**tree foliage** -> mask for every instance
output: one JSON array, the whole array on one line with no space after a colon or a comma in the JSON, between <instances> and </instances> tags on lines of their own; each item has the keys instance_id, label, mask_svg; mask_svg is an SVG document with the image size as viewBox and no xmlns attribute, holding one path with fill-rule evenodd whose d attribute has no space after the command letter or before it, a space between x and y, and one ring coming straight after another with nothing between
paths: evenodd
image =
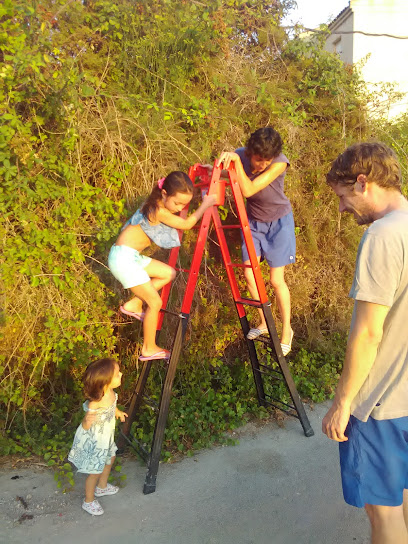
<instances>
[{"instance_id":1,"label":"tree foliage","mask_svg":"<svg viewBox=\"0 0 408 544\"><path fill-rule=\"evenodd\" d=\"M215 0L207 3L194 0L69 0L4 0L0 8L0 151L1 253L3 306L0 404L4 407L3 430L18 441L24 424L29 436L46 441L55 433L55 425L73 425L72 413L79 406L81 373L90 358L115 352L125 366L126 382L121 394L125 403L138 372L137 355L141 332L117 316L118 301L125 296L106 269L107 253L123 221L150 190L156 179L174 169L187 169L192 163L212 161L221 150L242 146L250 132L261 126L272 125L281 133L291 162L287 192L294 206L298 247L298 263L288 271L297 339L323 353L333 348L332 333L344 333L350 307L344 297L352 269L359 230L347 219L341 221L323 178L330 162L348 143L363 138L367 132L365 105L357 76L334 56L324 51L322 40L289 40L279 21L292 5L292 0ZM193 385L203 406L210 384L228 400L219 401L219 417L211 428L214 433L224 421L239 420L254 400L247 370L236 370L237 362L242 365L242 343L224 276L213 248L207 257L207 279L199 283L186 355L175 386L182 411ZM300 386L309 394L319 388L306 380L305 355L302 351ZM193 234L186 235L184 260L192 253ZM335 361L326 385L329 393L337 369ZM184 283L180 278L173 303L179 303ZM150 387L158 389L161 378L159 370Z\"/></svg>"}]
</instances>

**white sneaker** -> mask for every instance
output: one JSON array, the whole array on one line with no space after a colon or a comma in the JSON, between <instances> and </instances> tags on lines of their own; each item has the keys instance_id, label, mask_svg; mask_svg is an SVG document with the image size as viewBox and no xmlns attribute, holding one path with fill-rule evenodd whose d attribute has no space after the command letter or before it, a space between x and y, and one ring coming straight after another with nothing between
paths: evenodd
<instances>
[{"instance_id":1,"label":"white sneaker","mask_svg":"<svg viewBox=\"0 0 408 544\"><path fill-rule=\"evenodd\" d=\"M119 489L120 488L109 483L108 482L106 488L102 488L96 487L95 490L94 494L96 497L100 497L108 495L112 495L118 493Z\"/></svg>"},{"instance_id":2,"label":"white sneaker","mask_svg":"<svg viewBox=\"0 0 408 544\"><path fill-rule=\"evenodd\" d=\"M291 328L290 339L290 340L289 344L281 343L281 347L283 355L286 357L291 350L292 346L293 336L294 336L294 332Z\"/></svg>"},{"instance_id":3,"label":"white sneaker","mask_svg":"<svg viewBox=\"0 0 408 544\"><path fill-rule=\"evenodd\" d=\"M86 503L88 502L83 501L82 506L83 509L90 514L98 516L103 514L105 512L104 511L100 504L97 500L94 500L90 503Z\"/></svg>"},{"instance_id":4,"label":"white sneaker","mask_svg":"<svg viewBox=\"0 0 408 544\"><path fill-rule=\"evenodd\" d=\"M252 340L253 340L264 334L269 334L268 328L266 327L262 327L264 328L251 328L247 335L247 339Z\"/></svg>"}]
</instances>

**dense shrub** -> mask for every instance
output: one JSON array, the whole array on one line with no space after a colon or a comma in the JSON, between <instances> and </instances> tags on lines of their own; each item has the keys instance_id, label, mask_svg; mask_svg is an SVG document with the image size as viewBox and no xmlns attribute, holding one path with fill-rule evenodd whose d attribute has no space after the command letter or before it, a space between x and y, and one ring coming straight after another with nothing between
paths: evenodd
<instances>
[{"instance_id":1,"label":"dense shrub","mask_svg":"<svg viewBox=\"0 0 408 544\"><path fill-rule=\"evenodd\" d=\"M207 3L179 0L131 0L70 2L5 0L0 8L0 158L2 335L0 404L3 451L45 453L50 462L60 462L80 416L81 374L90 358L115 352L124 365L125 381L119 396L126 405L138 374L139 325L130 324L117 314L118 303L126 296L106 269L107 252L122 223L151 188L156 179L174 169L187 169L192 163L212 161L222 149L232 149L243 144L252 129L272 124L281 132L291 164L286 187L295 212L298 252L297 265L288 268L296 333L293 370L302 394L317 401L332 393L341 358L338 338L344 338L351 308L345 294L352 275L355 248L361 233L350 218L340 219L333 196L323 181L330 161L350 142L386 131L384 126L368 126L360 84L354 71L344 68L336 57L324 51L321 38L289 41L279 22L292 1L218 0ZM215 246L211 243L197 291L186 346L176 381L167 441L169 451L205 445L258 409L239 327ZM172 304L179 307L185 280L181 274L172 292ZM150 381L151 395L158 396L163 372L159 368ZM194 233L186 234L182 258L187 262L193 250ZM143 438L151 432L148 414L139 432ZM397 129L391 140L399 146ZM231 250L240 243L232 238Z\"/></svg>"}]
</instances>

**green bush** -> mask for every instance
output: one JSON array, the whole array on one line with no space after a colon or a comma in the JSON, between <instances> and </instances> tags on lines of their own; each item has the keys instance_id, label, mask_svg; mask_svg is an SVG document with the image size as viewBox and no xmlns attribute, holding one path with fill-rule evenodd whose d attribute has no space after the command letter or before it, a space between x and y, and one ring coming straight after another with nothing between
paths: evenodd
<instances>
[{"instance_id":1,"label":"green bush","mask_svg":"<svg viewBox=\"0 0 408 544\"><path fill-rule=\"evenodd\" d=\"M348 217L340 220L334 198L323 179L332 159L351 141L386 132L386 127L366 122L365 101L356 73L342 67L337 58L323 50L321 38L314 41L289 40L279 23L292 1L269 3L262 0L217 0L206 4L181 0L93 1L80 2L4 0L0 8L0 183L1 347L0 363L1 449L6 454L38 454L60 467L61 478L72 478L64 459L80 416L82 372L91 359L114 353L122 363L125 380L119 393L122 405L128 404L139 371L140 325L128 323L116 310L125 296L106 268L107 253L123 222L150 191L156 180L170 171L213 160L221 150L241 146L253 129L272 123L282 134L291 164L286 187L295 213L298 252L297 265L288 268L287 276L292 295L297 348L292 368L302 395L318 402L332 393L341 356L322 356L337 351L336 334L344 337L351 311L346 294L352 275L354 255L361 232ZM211 241L197 288L186 344L176 381L166 439L167 456L176 450L189 451L222 439L224 432L245 421L252 414L265 416L265 410L258 409L244 345L216 244ZM186 280L180 275L171 294L171 306L179 309ZM186 234L181 259L188 266L194 246L194 231ZM137 432L143 441L151 436L153 415L146 413ZM157 399L163 376L158 369L148 385ZM397 137L404 128L404 122L388 133L396 149L403 149ZM239 260L239 238L234 233L229 242L234 257ZM223 215L228 223L237 221L227 199ZM162 341L169 345L173 329L166 323ZM286 392L279 388L276 393L286 399Z\"/></svg>"}]
</instances>

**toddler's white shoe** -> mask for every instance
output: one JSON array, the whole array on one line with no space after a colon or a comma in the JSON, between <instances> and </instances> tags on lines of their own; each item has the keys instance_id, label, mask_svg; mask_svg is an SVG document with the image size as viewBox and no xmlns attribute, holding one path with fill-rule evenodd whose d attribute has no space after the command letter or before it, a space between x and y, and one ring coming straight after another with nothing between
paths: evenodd
<instances>
[{"instance_id":1,"label":"toddler's white shoe","mask_svg":"<svg viewBox=\"0 0 408 544\"><path fill-rule=\"evenodd\" d=\"M95 490L94 494L96 497L100 497L110 495L116 494L119 490L119 487L113 485L109 483L108 482L106 488L102 488L96 487Z\"/></svg>"},{"instance_id":2,"label":"toddler's white shoe","mask_svg":"<svg viewBox=\"0 0 408 544\"><path fill-rule=\"evenodd\" d=\"M98 516L103 514L105 512L104 511L99 502L95 499L90 503L83 501L82 506L83 509L90 514Z\"/></svg>"}]
</instances>

